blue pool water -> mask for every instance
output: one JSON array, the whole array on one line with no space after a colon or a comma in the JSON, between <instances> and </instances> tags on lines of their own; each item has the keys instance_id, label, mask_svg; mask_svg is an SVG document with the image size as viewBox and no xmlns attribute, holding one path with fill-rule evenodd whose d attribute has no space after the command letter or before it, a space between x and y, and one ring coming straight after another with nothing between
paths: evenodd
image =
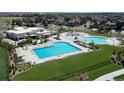
<instances>
[{"instance_id":1,"label":"blue pool water","mask_svg":"<svg viewBox=\"0 0 124 93\"><path fill-rule=\"evenodd\" d=\"M106 38L102 37L83 37L85 38L81 38L85 41L86 39L86 42L90 42L99 43L106 43Z\"/></svg>"},{"instance_id":2,"label":"blue pool water","mask_svg":"<svg viewBox=\"0 0 124 93\"><path fill-rule=\"evenodd\" d=\"M106 38L102 37L92 36L88 36L90 37L79 37L77 38L81 41L91 43L89 42L100 43L106 43ZM73 40L74 40L75 37L72 37L68 39L72 41Z\"/></svg>"},{"instance_id":3,"label":"blue pool water","mask_svg":"<svg viewBox=\"0 0 124 93\"><path fill-rule=\"evenodd\" d=\"M55 45L48 47L42 48L38 48L33 50L35 53L40 59L45 58L51 57L54 56L62 55L63 54L75 52L80 50L82 50L69 44L64 42L57 42L55 43L53 44Z\"/></svg>"}]
</instances>

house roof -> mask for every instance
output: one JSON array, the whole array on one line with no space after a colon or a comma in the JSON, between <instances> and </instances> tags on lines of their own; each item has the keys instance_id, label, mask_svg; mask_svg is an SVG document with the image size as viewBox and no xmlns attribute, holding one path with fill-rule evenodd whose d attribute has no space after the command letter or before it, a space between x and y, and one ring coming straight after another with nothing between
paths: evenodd
<instances>
[{"instance_id":1,"label":"house roof","mask_svg":"<svg viewBox=\"0 0 124 93\"><path fill-rule=\"evenodd\" d=\"M90 30L94 31L98 31L98 29L97 28L93 28Z\"/></svg>"}]
</instances>

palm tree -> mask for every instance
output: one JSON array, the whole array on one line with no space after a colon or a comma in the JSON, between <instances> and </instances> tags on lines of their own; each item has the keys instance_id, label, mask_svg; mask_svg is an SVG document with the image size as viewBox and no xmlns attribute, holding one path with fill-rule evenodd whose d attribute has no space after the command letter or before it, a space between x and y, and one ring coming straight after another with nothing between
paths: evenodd
<instances>
[{"instance_id":1,"label":"palm tree","mask_svg":"<svg viewBox=\"0 0 124 93\"><path fill-rule=\"evenodd\" d=\"M46 38L45 37L44 42L48 42L49 40L50 39Z\"/></svg>"},{"instance_id":2,"label":"palm tree","mask_svg":"<svg viewBox=\"0 0 124 93\"><path fill-rule=\"evenodd\" d=\"M115 55L116 53L116 51L114 49L112 52L112 55Z\"/></svg>"},{"instance_id":3,"label":"palm tree","mask_svg":"<svg viewBox=\"0 0 124 93\"><path fill-rule=\"evenodd\" d=\"M89 44L93 49L95 45L94 41L90 42Z\"/></svg>"},{"instance_id":4,"label":"palm tree","mask_svg":"<svg viewBox=\"0 0 124 93\"><path fill-rule=\"evenodd\" d=\"M57 39L60 39L60 33L58 31L57 35Z\"/></svg>"},{"instance_id":5,"label":"palm tree","mask_svg":"<svg viewBox=\"0 0 124 93\"><path fill-rule=\"evenodd\" d=\"M33 43L32 42L33 39L29 37L27 37L26 40L27 44Z\"/></svg>"},{"instance_id":6,"label":"palm tree","mask_svg":"<svg viewBox=\"0 0 124 93\"><path fill-rule=\"evenodd\" d=\"M76 35L74 39L77 43L78 40L78 37Z\"/></svg>"},{"instance_id":7,"label":"palm tree","mask_svg":"<svg viewBox=\"0 0 124 93\"><path fill-rule=\"evenodd\" d=\"M106 33L107 30L106 30L105 26L100 24L101 25L97 25L97 29L98 28L100 33Z\"/></svg>"},{"instance_id":8,"label":"palm tree","mask_svg":"<svg viewBox=\"0 0 124 93\"><path fill-rule=\"evenodd\" d=\"M121 55L118 51L117 56L117 60L118 62L116 63L120 64L122 60Z\"/></svg>"},{"instance_id":9,"label":"palm tree","mask_svg":"<svg viewBox=\"0 0 124 93\"><path fill-rule=\"evenodd\" d=\"M9 46L9 50L12 54L13 53L15 49L15 45L9 44L8 48Z\"/></svg>"},{"instance_id":10,"label":"palm tree","mask_svg":"<svg viewBox=\"0 0 124 93\"><path fill-rule=\"evenodd\" d=\"M60 38L61 35L60 35L62 31L61 27L58 31L57 35L57 39L61 39Z\"/></svg>"},{"instance_id":11,"label":"palm tree","mask_svg":"<svg viewBox=\"0 0 124 93\"><path fill-rule=\"evenodd\" d=\"M114 50L113 49L112 54L110 58L110 61L114 63L115 64L117 60L115 59L117 58L116 55L116 51Z\"/></svg>"}]
</instances>

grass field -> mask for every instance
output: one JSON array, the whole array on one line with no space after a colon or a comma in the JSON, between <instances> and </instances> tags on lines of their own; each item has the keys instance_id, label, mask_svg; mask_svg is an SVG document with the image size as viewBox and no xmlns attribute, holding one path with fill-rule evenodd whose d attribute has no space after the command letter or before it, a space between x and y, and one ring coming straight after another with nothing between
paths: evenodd
<instances>
[{"instance_id":1,"label":"grass field","mask_svg":"<svg viewBox=\"0 0 124 93\"><path fill-rule=\"evenodd\" d=\"M103 75L117 70L122 68L122 67L114 64L110 64L110 65L105 66L101 68L94 70L88 73L88 78L89 76L88 80L93 80Z\"/></svg>"},{"instance_id":2,"label":"grass field","mask_svg":"<svg viewBox=\"0 0 124 93\"><path fill-rule=\"evenodd\" d=\"M119 66L114 64L110 64L105 66L104 66L95 70L91 71L87 73L86 74L88 78L86 80L90 81L94 80L99 77L106 74L117 70L123 68ZM79 80L79 77L77 76L73 76L75 77L72 77L66 80L72 81Z\"/></svg>"},{"instance_id":3,"label":"grass field","mask_svg":"<svg viewBox=\"0 0 124 93\"><path fill-rule=\"evenodd\" d=\"M10 22L14 19L22 19L22 17L0 17L0 22L4 23L5 22Z\"/></svg>"},{"instance_id":4,"label":"grass field","mask_svg":"<svg viewBox=\"0 0 124 93\"><path fill-rule=\"evenodd\" d=\"M7 50L4 48L0 46L0 80L7 80Z\"/></svg>"},{"instance_id":5,"label":"grass field","mask_svg":"<svg viewBox=\"0 0 124 93\"><path fill-rule=\"evenodd\" d=\"M6 26L6 22L10 22L11 24L12 20L17 19L22 19L22 17L0 17L0 30L7 30L8 28L8 26Z\"/></svg>"},{"instance_id":6,"label":"grass field","mask_svg":"<svg viewBox=\"0 0 124 93\"><path fill-rule=\"evenodd\" d=\"M120 81L124 81L124 74L118 76L113 78L115 79L113 80Z\"/></svg>"},{"instance_id":7,"label":"grass field","mask_svg":"<svg viewBox=\"0 0 124 93\"><path fill-rule=\"evenodd\" d=\"M90 52L88 53L84 53L76 55L70 57L57 60L36 65L31 69L26 72L19 74L16 76L15 77L13 80L47 80L53 77L65 74L66 73L74 71L82 68L86 68L87 67L98 63L103 62L107 60L111 54L112 50L113 52L113 47L115 50L119 50L120 48L107 45L102 45L101 48L101 50L97 51Z\"/></svg>"}]
</instances>

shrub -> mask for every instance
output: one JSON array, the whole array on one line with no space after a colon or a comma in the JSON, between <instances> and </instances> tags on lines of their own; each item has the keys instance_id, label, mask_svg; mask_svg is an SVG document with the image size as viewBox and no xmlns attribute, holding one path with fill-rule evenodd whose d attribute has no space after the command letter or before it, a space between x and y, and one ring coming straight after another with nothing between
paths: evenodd
<instances>
[{"instance_id":1,"label":"shrub","mask_svg":"<svg viewBox=\"0 0 124 93\"><path fill-rule=\"evenodd\" d=\"M45 40L44 38L44 42L48 42L49 40L47 37Z\"/></svg>"},{"instance_id":2,"label":"shrub","mask_svg":"<svg viewBox=\"0 0 124 93\"><path fill-rule=\"evenodd\" d=\"M26 43L30 44L30 42L31 44L33 39L29 37L27 38L26 39Z\"/></svg>"},{"instance_id":3,"label":"shrub","mask_svg":"<svg viewBox=\"0 0 124 93\"><path fill-rule=\"evenodd\" d=\"M37 41L35 41L34 40L33 45L36 45L37 43Z\"/></svg>"}]
</instances>

